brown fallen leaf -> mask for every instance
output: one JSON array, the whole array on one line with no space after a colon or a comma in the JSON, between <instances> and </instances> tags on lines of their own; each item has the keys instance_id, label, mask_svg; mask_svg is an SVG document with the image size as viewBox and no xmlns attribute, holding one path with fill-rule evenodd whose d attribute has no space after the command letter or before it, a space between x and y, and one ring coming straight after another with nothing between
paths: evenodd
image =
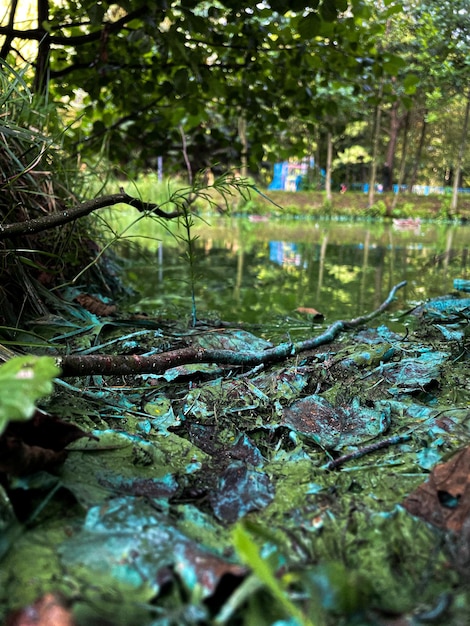
<instances>
[{"instance_id":1,"label":"brown fallen leaf","mask_svg":"<svg viewBox=\"0 0 470 626\"><path fill-rule=\"evenodd\" d=\"M324 315L316 309L308 307L297 307L299 308L295 308L296 312L310 316L314 318L324 318Z\"/></svg>"},{"instance_id":2,"label":"brown fallen leaf","mask_svg":"<svg viewBox=\"0 0 470 626\"><path fill-rule=\"evenodd\" d=\"M32 419L24 422L10 422L0 437L0 472L16 475L23 475L50 468L64 461L67 453L65 449L68 444L82 437L96 438L74 425L63 421L37 409Z\"/></svg>"},{"instance_id":3,"label":"brown fallen leaf","mask_svg":"<svg viewBox=\"0 0 470 626\"><path fill-rule=\"evenodd\" d=\"M57 595L50 593L43 596L30 605L16 611L8 616L4 626L74 626L75 623L69 610L66 606L64 601Z\"/></svg>"},{"instance_id":4,"label":"brown fallen leaf","mask_svg":"<svg viewBox=\"0 0 470 626\"><path fill-rule=\"evenodd\" d=\"M28 445L20 440L13 437L6 437L3 435L0 439L0 472L17 476L22 476L42 470L47 470L65 461L66 455L66 451L57 452L53 450L35 446Z\"/></svg>"},{"instance_id":5,"label":"brown fallen leaf","mask_svg":"<svg viewBox=\"0 0 470 626\"><path fill-rule=\"evenodd\" d=\"M437 465L432 471L428 480L421 485L406 498L403 504L408 512L440 528L458 533L462 530L465 521L470 519L470 446L456 453L448 462Z\"/></svg>"},{"instance_id":6,"label":"brown fallen leaf","mask_svg":"<svg viewBox=\"0 0 470 626\"><path fill-rule=\"evenodd\" d=\"M116 311L117 307L114 305L109 305L105 303L101 300L95 297L88 294L80 294L74 298L80 305L91 313L98 316L108 316L113 315Z\"/></svg>"}]
</instances>

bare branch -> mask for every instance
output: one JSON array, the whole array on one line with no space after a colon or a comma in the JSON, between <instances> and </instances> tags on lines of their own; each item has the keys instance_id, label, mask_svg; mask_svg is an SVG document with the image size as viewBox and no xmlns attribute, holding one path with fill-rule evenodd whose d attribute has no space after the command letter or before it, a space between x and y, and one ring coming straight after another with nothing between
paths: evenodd
<instances>
[{"instance_id":1,"label":"bare branch","mask_svg":"<svg viewBox=\"0 0 470 626\"><path fill-rule=\"evenodd\" d=\"M104 22L101 29L81 35L66 37L68 36L50 35L49 40L51 44L70 46L80 45L86 43L99 40L102 35L102 29L106 28L107 32L111 33L119 31L129 22L136 18L146 14L149 8L145 5L127 14L114 22ZM44 30L40 28L20 30L13 28L9 26L0 27L0 35L6 35L8 38L26 40L35 40L40 41L44 35ZM61 29L68 28L66 23Z\"/></svg>"},{"instance_id":2,"label":"bare branch","mask_svg":"<svg viewBox=\"0 0 470 626\"><path fill-rule=\"evenodd\" d=\"M284 343L267 350L247 352L237 352L229 350L207 350L200 347L189 347L150 356L132 355L68 355L57 358L57 364L61 369L62 377L86 376L94 374L111 375L121 375L151 373L161 373L170 368L190 363L213 363L238 366L250 366L279 362L300 353L330 342L342 331L362 325L380 314L391 304L394 299L396 291L406 285L405 281L393 287L385 301L374 311L366 315L347 321L339 320L328 327L325 332L317 337L305 341L294 343Z\"/></svg>"},{"instance_id":3,"label":"bare branch","mask_svg":"<svg viewBox=\"0 0 470 626\"><path fill-rule=\"evenodd\" d=\"M98 209L118 204L120 203L129 205L142 212L146 211L151 212L165 219L174 219L181 215L181 211L167 212L163 211L158 205L140 200L122 192L122 193L105 196L88 201L71 208L56 212L37 218L22 222L0 225L0 240L15 237L33 234L54 228L69 223L89 214Z\"/></svg>"},{"instance_id":4,"label":"bare branch","mask_svg":"<svg viewBox=\"0 0 470 626\"><path fill-rule=\"evenodd\" d=\"M396 435L383 440L378 441L348 453L330 461L323 466L323 469L332 470L337 468L348 462L372 453L378 450L389 447L393 445L397 445L408 442L411 438L410 433L400 435Z\"/></svg>"},{"instance_id":5,"label":"bare branch","mask_svg":"<svg viewBox=\"0 0 470 626\"><path fill-rule=\"evenodd\" d=\"M0 58L6 59L8 54L12 48L12 43L15 37L11 34L6 36L4 42L0 51ZM14 27L15 16L18 4L18 0L13 0L10 7L10 12L8 20L8 28L13 29Z\"/></svg>"}]
</instances>

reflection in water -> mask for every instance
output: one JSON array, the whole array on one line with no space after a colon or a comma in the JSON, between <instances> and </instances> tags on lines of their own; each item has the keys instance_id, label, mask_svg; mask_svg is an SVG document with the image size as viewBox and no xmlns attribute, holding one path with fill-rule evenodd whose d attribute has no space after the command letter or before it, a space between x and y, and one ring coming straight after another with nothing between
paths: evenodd
<instances>
[{"instance_id":1,"label":"reflection in water","mask_svg":"<svg viewBox=\"0 0 470 626\"><path fill-rule=\"evenodd\" d=\"M277 241L269 241L269 260L280 265L290 265L299 266L302 264L301 255L299 254L297 245L293 242Z\"/></svg>"},{"instance_id":2,"label":"reflection in water","mask_svg":"<svg viewBox=\"0 0 470 626\"><path fill-rule=\"evenodd\" d=\"M422 300L452 292L453 278L468 278L468 227L419 224L421 229L398 230L391 225L368 223L285 221L251 224L247 219L225 219L217 218L211 227L204 225L198 228L196 293L200 317L212 310L228 321L263 322L278 317L292 316L298 307L310 307L322 311L328 323L335 319L355 317L376 308L386 297L393 285L407 279L408 285L398 293L397 308L409 307ZM129 252L133 259L128 276L144 298L135 306L152 314L172 306L189 306L188 268L173 240L167 237L152 253L153 261L149 262L148 254Z\"/></svg>"}]
</instances>

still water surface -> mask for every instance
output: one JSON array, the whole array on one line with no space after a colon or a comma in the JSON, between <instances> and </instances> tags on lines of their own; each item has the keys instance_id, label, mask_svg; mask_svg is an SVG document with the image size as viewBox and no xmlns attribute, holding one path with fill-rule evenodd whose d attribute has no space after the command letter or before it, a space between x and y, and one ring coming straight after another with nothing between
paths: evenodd
<instances>
[{"instance_id":1,"label":"still water surface","mask_svg":"<svg viewBox=\"0 0 470 626\"><path fill-rule=\"evenodd\" d=\"M377 222L292 220L251 221L247 218L231 218L213 217L208 224L200 223L197 228L196 255L196 294L199 318L214 314L227 321L267 324L303 319L296 310L300 307L314 308L325 316L325 324L340 319L350 319L374 310L387 296L392 286L406 279L408 285L398 293L395 310L405 310L426 299L453 292L453 278L470 278L470 269L468 257L469 226L422 223L417 226ZM184 258L184 246L161 231L153 235L160 240L147 240L146 249L135 248L126 252L130 262L127 272L127 279L140 294L133 308L153 315L190 313L189 266Z\"/></svg>"}]
</instances>

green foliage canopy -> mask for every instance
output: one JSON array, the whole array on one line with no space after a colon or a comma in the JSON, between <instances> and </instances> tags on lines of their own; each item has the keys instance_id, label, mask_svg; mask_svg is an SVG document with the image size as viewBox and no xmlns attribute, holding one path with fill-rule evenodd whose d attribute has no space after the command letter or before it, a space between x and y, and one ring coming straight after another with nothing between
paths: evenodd
<instances>
[{"instance_id":1,"label":"green foliage canopy","mask_svg":"<svg viewBox=\"0 0 470 626\"><path fill-rule=\"evenodd\" d=\"M277 0L255 4L247 2L184 0L168 4L164 2L148 3L142 0L97 3L93 0L56 2L39 0L38 12L43 18L38 28L21 31L2 25L0 33L7 37L1 53L13 55L14 47L7 45L8 35L40 41L34 85L40 90L48 88L54 99L74 108L81 121L71 125L67 135L70 147L77 152L97 153L104 141L113 160L125 165L132 160L139 166L154 167L158 156L181 155L181 131L189 137L188 152L192 165L197 169L218 161L239 163L243 148L238 133L240 119L247 120L250 162L257 164L271 152L278 152L281 142L277 142L294 118L304 120L307 134L325 114L334 115L340 98L315 97L319 88L335 91L335 85L352 84L356 93L365 95L384 68L393 73L400 65L400 57L379 51L375 42L384 30L384 20L371 20L371 7L363 0L317 0L313 2ZM388 1L382 17L400 10L401 4Z\"/></svg>"}]
</instances>

